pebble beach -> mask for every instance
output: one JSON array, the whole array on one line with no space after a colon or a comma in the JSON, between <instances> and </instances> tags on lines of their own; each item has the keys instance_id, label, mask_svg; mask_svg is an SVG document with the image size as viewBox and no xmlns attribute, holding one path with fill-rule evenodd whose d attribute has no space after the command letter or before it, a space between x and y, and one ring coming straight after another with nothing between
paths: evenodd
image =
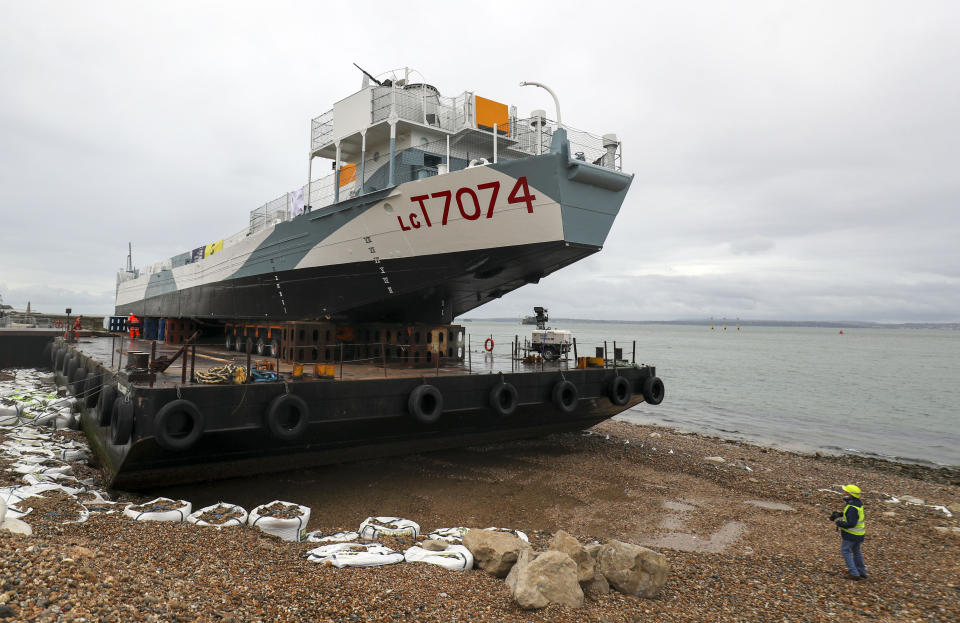
<instances>
[{"instance_id":1,"label":"pebble beach","mask_svg":"<svg viewBox=\"0 0 960 623\"><path fill-rule=\"evenodd\" d=\"M583 543L616 539L663 552L672 570L665 586L654 600L615 593L589 596L581 609L552 605L540 610L522 610L513 600L504 582L480 570L453 571L421 563L339 569L309 562L305 554L317 544L288 542L250 528L217 529L184 523L136 522L118 513L92 513L85 523L64 523L75 516L76 502L66 495L33 500L34 512L22 518L34 529L31 537L0 531L0 616L19 621L538 621L835 621L854 617L888 621L960 621L960 511L960 475L953 471L792 453L653 427L608 421L587 432L330 467L332 475L346 468L367 486L349 496L332 486L327 503L313 506L308 530L353 530L367 515L388 513L413 519L427 530L444 526L501 526L526 531L534 548L543 549L553 533L563 529ZM855 481L863 490L869 531L864 550L870 579L856 583L846 579L839 551L840 538L827 516L840 505L839 485ZM0 487L20 484L20 478L2 465ZM81 460L74 469L92 482L99 472ZM117 502L144 502L146 496L110 492ZM80 433L65 431L57 434L82 440Z\"/></svg>"}]
</instances>

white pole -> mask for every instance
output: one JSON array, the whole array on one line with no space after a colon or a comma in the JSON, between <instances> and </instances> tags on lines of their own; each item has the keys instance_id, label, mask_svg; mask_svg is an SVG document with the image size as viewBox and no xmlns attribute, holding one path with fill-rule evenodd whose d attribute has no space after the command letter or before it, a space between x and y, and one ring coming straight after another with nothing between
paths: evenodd
<instances>
[{"instance_id":1,"label":"white pole","mask_svg":"<svg viewBox=\"0 0 960 623\"><path fill-rule=\"evenodd\" d=\"M558 129L563 127L559 102L558 98L554 91L548 86L538 82L525 81L520 83L520 86L536 86L544 89L549 93L550 93L554 100L556 111Z\"/></svg>"},{"instance_id":2,"label":"white pole","mask_svg":"<svg viewBox=\"0 0 960 623\"><path fill-rule=\"evenodd\" d=\"M336 144L334 187L334 203L339 203L340 170L341 144L338 140Z\"/></svg>"},{"instance_id":3,"label":"white pole","mask_svg":"<svg viewBox=\"0 0 960 623\"><path fill-rule=\"evenodd\" d=\"M308 163L308 174L307 195L305 198L305 212L310 212L311 201L310 197L312 188L312 162L313 156L312 151L309 156Z\"/></svg>"},{"instance_id":4,"label":"white pole","mask_svg":"<svg viewBox=\"0 0 960 623\"><path fill-rule=\"evenodd\" d=\"M449 133L446 137L446 157L447 173L451 173L450 162L450 138Z\"/></svg>"},{"instance_id":5,"label":"white pole","mask_svg":"<svg viewBox=\"0 0 960 623\"><path fill-rule=\"evenodd\" d=\"M493 161L495 165L497 162L498 151L497 130L498 125L495 123L493 126Z\"/></svg>"}]
</instances>

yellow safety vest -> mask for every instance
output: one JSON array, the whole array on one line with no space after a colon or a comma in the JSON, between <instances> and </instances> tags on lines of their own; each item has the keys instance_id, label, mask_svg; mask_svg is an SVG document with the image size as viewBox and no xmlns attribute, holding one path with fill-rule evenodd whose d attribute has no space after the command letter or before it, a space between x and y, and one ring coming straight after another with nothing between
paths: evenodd
<instances>
[{"instance_id":1,"label":"yellow safety vest","mask_svg":"<svg viewBox=\"0 0 960 623\"><path fill-rule=\"evenodd\" d=\"M841 528L842 531L855 535L861 536L865 535L865 514L862 506L846 505L843 511L844 521L846 517L847 510L852 507L856 509L858 513L858 522L854 527L849 529L845 528Z\"/></svg>"}]
</instances>

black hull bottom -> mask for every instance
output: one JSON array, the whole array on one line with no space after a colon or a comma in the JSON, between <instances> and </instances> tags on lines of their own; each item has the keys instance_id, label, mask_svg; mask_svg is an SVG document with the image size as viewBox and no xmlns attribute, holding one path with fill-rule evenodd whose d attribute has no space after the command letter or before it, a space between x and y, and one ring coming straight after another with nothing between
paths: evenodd
<instances>
[{"instance_id":1,"label":"black hull bottom","mask_svg":"<svg viewBox=\"0 0 960 623\"><path fill-rule=\"evenodd\" d=\"M125 316L132 313L142 317L189 318L220 320L240 319L301 320L325 318L356 322L398 322L451 323L453 318L529 283L535 283L548 274L599 251L599 247L561 242L554 242L431 255L409 258L373 260L345 264L285 271L229 280L152 296L138 302L116 306L116 314Z\"/></svg>"}]
</instances>

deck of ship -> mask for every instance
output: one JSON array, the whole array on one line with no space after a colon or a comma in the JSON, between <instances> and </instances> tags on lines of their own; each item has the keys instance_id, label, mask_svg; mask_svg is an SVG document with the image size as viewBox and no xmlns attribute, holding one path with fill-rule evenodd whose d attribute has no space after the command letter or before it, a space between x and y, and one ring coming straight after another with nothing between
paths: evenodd
<instances>
[{"instance_id":1,"label":"deck of ship","mask_svg":"<svg viewBox=\"0 0 960 623\"><path fill-rule=\"evenodd\" d=\"M393 361L379 361L374 358L365 358L360 360L326 363L333 366L334 376L318 378L314 374L313 363L303 364L304 375L298 382L318 381L323 382L379 379L386 378L419 378L481 374L539 372L550 370L566 370L574 368L574 361L567 359L549 362L524 363L507 353L482 352L468 355L463 363L455 359L441 360L440 366L425 364L414 365ZM181 356L166 370L157 374L152 387L167 388L196 383L192 380L195 373L203 373L230 363L244 368L270 365L282 379L291 380L295 364L268 357L228 350L219 344L202 343L187 351L187 357ZM155 358L174 357L179 347L149 340L131 339L124 336L93 336L80 338L73 346L76 350L93 359L110 371L119 373L125 369L130 352L152 353ZM134 384L149 384L144 381L138 381Z\"/></svg>"}]
</instances>

